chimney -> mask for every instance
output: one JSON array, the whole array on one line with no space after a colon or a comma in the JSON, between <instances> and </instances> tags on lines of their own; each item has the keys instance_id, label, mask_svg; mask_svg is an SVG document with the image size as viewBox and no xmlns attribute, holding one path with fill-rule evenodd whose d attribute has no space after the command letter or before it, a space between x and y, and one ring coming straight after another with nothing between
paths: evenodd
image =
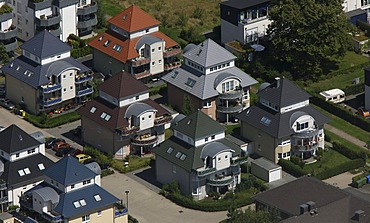
<instances>
[{"instance_id":1,"label":"chimney","mask_svg":"<svg viewBox=\"0 0 370 223\"><path fill-rule=\"evenodd\" d=\"M357 210L355 213L354 220L358 222L362 222L365 216L365 212L362 210Z\"/></svg>"},{"instance_id":2,"label":"chimney","mask_svg":"<svg viewBox=\"0 0 370 223\"><path fill-rule=\"evenodd\" d=\"M311 210L315 209L315 202L312 201L309 201L305 203L308 205L308 211L313 211Z\"/></svg>"},{"instance_id":3,"label":"chimney","mask_svg":"<svg viewBox=\"0 0 370 223\"><path fill-rule=\"evenodd\" d=\"M302 204L298 207L300 207L300 215L304 214L304 213L308 212L308 205L306 204Z\"/></svg>"},{"instance_id":4,"label":"chimney","mask_svg":"<svg viewBox=\"0 0 370 223\"><path fill-rule=\"evenodd\" d=\"M280 86L280 77L275 77L276 83L276 88L279 88Z\"/></svg>"}]
</instances>

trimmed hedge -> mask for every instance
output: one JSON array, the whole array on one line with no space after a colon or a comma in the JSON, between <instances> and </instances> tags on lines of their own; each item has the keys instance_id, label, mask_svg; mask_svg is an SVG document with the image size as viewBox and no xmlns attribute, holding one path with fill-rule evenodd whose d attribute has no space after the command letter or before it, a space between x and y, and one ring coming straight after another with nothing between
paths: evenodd
<instances>
[{"instance_id":1,"label":"trimmed hedge","mask_svg":"<svg viewBox=\"0 0 370 223\"><path fill-rule=\"evenodd\" d=\"M356 22L356 26L360 28L363 32L364 30L365 35L369 37L370 35L370 25L368 23L358 20Z\"/></svg>"},{"instance_id":2,"label":"trimmed hedge","mask_svg":"<svg viewBox=\"0 0 370 223\"><path fill-rule=\"evenodd\" d=\"M361 167L363 167L365 164L365 160L361 159L354 159L356 160L351 160L347 162L343 163L333 167L329 168L324 171L317 174L315 174L315 177L321 180L323 180L337 175L347 171Z\"/></svg>"},{"instance_id":3,"label":"trimmed hedge","mask_svg":"<svg viewBox=\"0 0 370 223\"><path fill-rule=\"evenodd\" d=\"M71 56L74 58L78 58L88 55L92 53L92 49L88 46L84 46L84 47L73 49L71 51Z\"/></svg>"},{"instance_id":4,"label":"trimmed hedge","mask_svg":"<svg viewBox=\"0 0 370 223\"><path fill-rule=\"evenodd\" d=\"M278 165L280 165L284 171L290 174L295 177L299 177L309 174L306 171L299 166L295 164L288 160L283 159L279 159Z\"/></svg>"},{"instance_id":5,"label":"trimmed hedge","mask_svg":"<svg viewBox=\"0 0 370 223\"><path fill-rule=\"evenodd\" d=\"M75 112L71 112L55 117L51 118L46 115L47 114L38 115L38 116L27 113L26 114L24 118L24 119L32 124L37 127L42 128L53 128L64 124L69 123L76 121L80 119L80 115L77 112L73 111Z\"/></svg>"},{"instance_id":6,"label":"trimmed hedge","mask_svg":"<svg viewBox=\"0 0 370 223\"><path fill-rule=\"evenodd\" d=\"M368 154L365 150L359 149L350 148L344 145L337 142L333 142L332 145L332 149L338 152L343 155L352 160L357 159L361 159L366 160L368 156Z\"/></svg>"},{"instance_id":7,"label":"trimmed hedge","mask_svg":"<svg viewBox=\"0 0 370 223\"><path fill-rule=\"evenodd\" d=\"M366 184L367 184L367 179L368 178L364 177L362 178L361 178L355 181L352 181L351 185L356 188L360 188Z\"/></svg>"},{"instance_id":8,"label":"trimmed hedge","mask_svg":"<svg viewBox=\"0 0 370 223\"><path fill-rule=\"evenodd\" d=\"M351 85L344 88L343 91L344 91L346 95L351 95L358 94L363 92L365 88L365 84L363 83L362 83L355 85Z\"/></svg>"}]
</instances>

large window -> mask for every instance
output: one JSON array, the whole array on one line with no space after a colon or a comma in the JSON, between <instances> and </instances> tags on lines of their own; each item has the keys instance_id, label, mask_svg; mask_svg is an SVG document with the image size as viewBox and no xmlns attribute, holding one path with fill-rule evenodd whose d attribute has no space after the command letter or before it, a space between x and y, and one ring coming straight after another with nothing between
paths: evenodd
<instances>
[{"instance_id":1,"label":"large window","mask_svg":"<svg viewBox=\"0 0 370 223\"><path fill-rule=\"evenodd\" d=\"M84 215L86 216L82 216L82 222L86 222L90 221L90 215Z\"/></svg>"},{"instance_id":2,"label":"large window","mask_svg":"<svg viewBox=\"0 0 370 223\"><path fill-rule=\"evenodd\" d=\"M222 84L222 91L223 93L226 92L234 90L234 81L232 80L233 81L229 81Z\"/></svg>"},{"instance_id":3,"label":"large window","mask_svg":"<svg viewBox=\"0 0 370 223\"><path fill-rule=\"evenodd\" d=\"M308 127L308 122L302 123L297 122L297 130L301 130L309 128Z\"/></svg>"}]
</instances>

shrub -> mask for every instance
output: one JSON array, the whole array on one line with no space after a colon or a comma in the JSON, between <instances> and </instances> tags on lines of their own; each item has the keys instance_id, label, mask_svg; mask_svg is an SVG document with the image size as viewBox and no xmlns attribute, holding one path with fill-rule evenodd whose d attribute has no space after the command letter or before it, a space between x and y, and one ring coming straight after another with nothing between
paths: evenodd
<instances>
[{"instance_id":1,"label":"shrub","mask_svg":"<svg viewBox=\"0 0 370 223\"><path fill-rule=\"evenodd\" d=\"M81 48L73 49L71 51L71 56L74 58L78 58L91 54L92 52L91 48L89 46L85 46Z\"/></svg>"},{"instance_id":2,"label":"shrub","mask_svg":"<svg viewBox=\"0 0 370 223\"><path fill-rule=\"evenodd\" d=\"M356 160L351 160L349 161L327 169L317 174L315 174L315 177L321 180L329 178L337 175L341 173L346 172L353 169L357 168L362 167L365 165L365 160L361 159L354 159Z\"/></svg>"},{"instance_id":3,"label":"shrub","mask_svg":"<svg viewBox=\"0 0 370 223\"><path fill-rule=\"evenodd\" d=\"M5 13L9 13L13 11L12 6L11 8L8 4L4 4L1 8L0 6L0 15Z\"/></svg>"},{"instance_id":4,"label":"shrub","mask_svg":"<svg viewBox=\"0 0 370 223\"><path fill-rule=\"evenodd\" d=\"M324 140L328 142L331 142L332 140L330 136L326 134L324 136Z\"/></svg>"},{"instance_id":5,"label":"shrub","mask_svg":"<svg viewBox=\"0 0 370 223\"><path fill-rule=\"evenodd\" d=\"M290 161L296 165L301 166L299 167L303 168L305 164L304 163L300 157L298 157L292 156L290 159Z\"/></svg>"},{"instance_id":6,"label":"shrub","mask_svg":"<svg viewBox=\"0 0 370 223\"><path fill-rule=\"evenodd\" d=\"M280 159L278 163L282 168L283 170L296 177L300 177L304 175L308 175L306 174L308 173L299 166L295 164L288 160L282 159Z\"/></svg>"},{"instance_id":7,"label":"shrub","mask_svg":"<svg viewBox=\"0 0 370 223\"><path fill-rule=\"evenodd\" d=\"M363 177L355 181L353 180L351 184L352 186L356 188L360 188L366 184L367 184L367 178L365 177Z\"/></svg>"},{"instance_id":8,"label":"shrub","mask_svg":"<svg viewBox=\"0 0 370 223\"><path fill-rule=\"evenodd\" d=\"M102 170L101 176L102 178L106 176L114 174L114 171L110 169L106 169Z\"/></svg>"},{"instance_id":9,"label":"shrub","mask_svg":"<svg viewBox=\"0 0 370 223\"><path fill-rule=\"evenodd\" d=\"M368 155L366 151L361 149L362 150L355 150L354 148L350 148L344 145L337 142L332 142L333 146L332 149L340 153L348 158L353 160L354 159L361 159L366 160Z\"/></svg>"},{"instance_id":10,"label":"shrub","mask_svg":"<svg viewBox=\"0 0 370 223\"><path fill-rule=\"evenodd\" d=\"M38 116L27 113L26 114L24 118L26 118L24 119L37 127L42 128L52 128L68 123L76 121L80 119L80 115L76 112L68 112L70 113L63 114L59 116L51 118L51 117L44 113L42 113Z\"/></svg>"},{"instance_id":11,"label":"shrub","mask_svg":"<svg viewBox=\"0 0 370 223\"><path fill-rule=\"evenodd\" d=\"M356 26L358 26L361 30L365 32L365 35L369 37L370 35L370 25L368 23L358 20L356 22Z\"/></svg>"},{"instance_id":12,"label":"shrub","mask_svg":"<svg viewBox=\"0 0 370 223\"><path fill-rule=\"evenodd\" d=\"M128 219L129 223L139 223L139 221L137 219L130 215L128 215Z\"/></svg>"}]
</instances>

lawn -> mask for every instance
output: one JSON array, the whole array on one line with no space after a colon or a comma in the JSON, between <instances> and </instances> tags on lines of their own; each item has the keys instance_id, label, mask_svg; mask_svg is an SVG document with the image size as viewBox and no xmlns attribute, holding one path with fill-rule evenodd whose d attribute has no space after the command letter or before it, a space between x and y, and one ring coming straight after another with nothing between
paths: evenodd
<instances>
[{"instance_id":1,"label":"lawn","mask_svg":"<svg viewBox=\"0 0 370 223\"><path fill-rule=\"evenodd\" d=\"M228 125L224 126L226 127L226 134L240 134L240 123L236 124Z\"/></svg>"},{"instance_id":2,"label":"lawn","mask_svg":"<svg viewBox=\"0 0 370 223\"><path fill-rule=\"evenodd\" d=\"M346 146L351 149L359 151L363 151L364 150L363 148L356 145L350 142L345 139L344 139L333 133L328 130L325 130L325 134L329 136L331 140L331 142L333 142L335 141L341 144Z\"/></svg>"}]
</instances>

